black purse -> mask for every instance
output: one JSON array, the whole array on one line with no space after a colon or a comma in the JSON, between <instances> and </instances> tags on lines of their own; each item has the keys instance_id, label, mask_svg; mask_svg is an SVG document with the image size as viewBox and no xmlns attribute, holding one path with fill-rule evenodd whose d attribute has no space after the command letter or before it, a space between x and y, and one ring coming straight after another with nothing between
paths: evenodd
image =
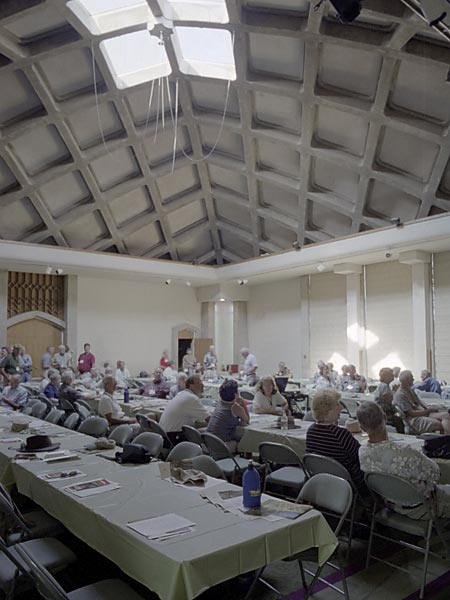
<instances>
[{"instance_id":1,"label":"black purse","mask_svg":"<svg viewBox=\"0 0 450 600\"><path fill-rule=\"evenodd\" d=\"M115 456L115 461L121 464L127 463L140 464L145 464L150 462L152 457L145 446L139 444L127 443L129 444L124 444L122 453L117 452Z\"/></svg>"},{"instance_id":2,"label":"black purse","mask_svg":"<svg viewBox=\"0 0 450 600\"><path fill-rule=\"evenodd\" d=\"M441 435L437 434L432 436L428 435L426 438L425 436L421 439L425 439L423 449L424 454L430 458L437 458L450 459L450 435Z\"/></svg>"}]
</instances>

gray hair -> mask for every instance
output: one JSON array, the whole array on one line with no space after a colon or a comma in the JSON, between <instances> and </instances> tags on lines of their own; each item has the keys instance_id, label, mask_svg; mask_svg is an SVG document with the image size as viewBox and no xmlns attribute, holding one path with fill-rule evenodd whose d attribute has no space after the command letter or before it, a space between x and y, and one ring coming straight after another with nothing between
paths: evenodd
<instances>
[{"instance_id":1,"label":"gray hair","mask_svg":"<svg viewBox=\"0 0 450 600\"><path fill-rule=\"evenodd\" d=\"M114 383L116 383L116 378L111 375L106 375L103 379L102 383L104 388L108 385Z\"/></svg>"},{"instance_id":2,"label":"gray hair","mask_svg":"<svg viewBox=\"0 0 450 600\"><path fill-rule=\"evenodd\" d=\"M320 422L325 419L331 410L333 410L340 401L341 395L335 388L319 388L315 394L312 403L312 412L315 420Z\"/></svg>"},{"instance_id":3,"label":"gray hair","mask_svg":"<svg viewBox=\"0 0 450 600\"><path fill-rule=\"evenodd\" d=\"M60 381L61 379L61 377L59 373L57 372L51 373L48 377L50 381Z\"/></svg>"},{"instance_id":4,"label":"gray hair","mask_svg":"<svg viewBox=\"0 0 450 600\"><path fill-rule=\"evenodd\" d=\"M356 415L362 429L367 432L382 430L385 425L385 417L384 413L377 403L373 401L366 401L356 410Z\"/></svg>"},{"instance_id":5,"label":"gray hair","mask_svg":"<svg viewBox=\"0 0 450 600\"><path fill-rule=\"evenodd\" d=\"M12 374L10 377L9 381L11 384L11 381L18 382L20 382L20 375L18 374Z\"/></svg>"},{"instance_id":6,"label":"gray hair","mask_svg":"<svg viewBox=\"0 0 450 600\"><path fill-rule=\"evenodd\" d=\"M245 353L249 353L249 349L245 347L244 347L242 348L241 349L241 354Z\"/></svg>"},{"instance_id":7,"label":"gray hair","mask_svg":"<svg viewBox=\"0 0 450 600\"><path fill-rule=\"evenodd\" d=\"M402 384L408 380L408 379L413 378L412 372L409 370L404 370L400 372L399 376L399 380Z\"/></svg>"},{"instance_id":8,"label":"gray hair","mask_svg":"<svg viewBox=\"0 0 450 600\"><path fill-rule=\"evenodd\" d=\"M64 371L61 376L61 379L62 383L66 384L70 384L71 383L73 379L73 375L72 371Z\"/></svg>"},{"instance_id":9,"label":"gray hair","mask_svg":"<svg viewBox=\"0 0 450 600\"><path fill-rule=\"evenodd\" d=\"M426 374L427 377L431 377L431 372L429 370L425 369L424 368L421 372L421 376L422 374Z\"/></svg>"},{"instance_id":10,"label":"gray hair","mask_svg":"<svg viewBox=\"0 0 450 600\"><path fill-rule=\"evenodd\" d=\"M178 372L176 376L176 379L177 383L182 379L183 379L187 380L188 376L186 373L182 372Z\"/></svg>"}]
</instances>

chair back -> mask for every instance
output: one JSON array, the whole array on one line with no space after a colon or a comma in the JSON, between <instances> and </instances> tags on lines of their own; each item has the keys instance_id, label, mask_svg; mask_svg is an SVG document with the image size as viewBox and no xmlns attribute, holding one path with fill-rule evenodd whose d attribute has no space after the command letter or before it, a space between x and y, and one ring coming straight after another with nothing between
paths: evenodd
<instances>
[{"instance_id":1,"label":"chair back","mask_svg":"<svg viewBox=\"0 0 450 600\"><path fill-rule=\"evenodd\" d=\"M77 427L79 423L80 417L77 413L71 413L65 420L63 424L63 426L71 430L75 430Z\"/></svg>"},{"instance_id":2,"label":"chair back","mask_svg":"<svg viewBox=\"0 0 450 600\"><path fill-rule=\"evenodd\" d=\"M233 459L233 455L226 445L219 437L215 435L210 433L205 432L201 434L203 442L207 448L211 456L215 461L229 458Z\"/></svg>"},{"instance_id":3,"label":"chair back","mask_svg":"<svg viewBox=\"0 0 450 600\"><path fill-rule=\"evenodd\" d=\"M397 413L401 419L404 425L404 430L405 434L411 434L413 435L419 433L415 429L410 423L406 415L402 409L396 404L394 404L395 409Z\"/></svg>"},{"instance_id":4,"label":"chair back","mask_svg":"<svg viewBox=\"0 0 450 600\"><path fill-rule=\"evenodd\" d=\"M45 418L45 421L49 422L53 424L59 424L62 418L65 414L64 411L60 410L56 408L52 408Z\"/></svg>"},{"instance_id":5,"label":"chair back","mask_svg":"<svg viewBox=\"0 0 450 600\"><path fill-rule=\"evenodd\" d=\"M25 415L29 415L30 417L32 410L32 406L27 405L21 412Z\"/></svg>"},{"instance_id":6,"label":"chair back","mask_svg":"<svg viewBox=\"0 0 450 600\"><path fill-rule=\"evenodd\" d=\"M92 416L92 412L83 405L81 404L78 401L74 403L74 405L78 413L83 420L87 419L90 416Z\"/></svg>"},{"instance_id":7,"label":"chair back","mask_svg":"<svg viewBox=\"0 0 450 600\"><path fill-rule=\"evenodd\" d=\"M371 493L376 496L387 502L405 507L414 507L422 504L426 504L426 497L410 482L397 476L380 473L367 473L365 477L366 484Z\"/></svg>"},{"instance_id":8,"label":"chair back","mask_svg":"<svg viewBox=\"0 0 450 600\"><path fill-rule=\"evenodd\" d=\"M80 398L78 398L75 404L76 404L78 409L81 407L83 407L88 414L87 416L92 415L94 411L92 409L88 403L84 400Z\"/></svg>"},{"instance_id":9,"label":"chair back","mask_svg":"<svg viewBox=\"0 0 450 600\"><path fill-rule=\"evenodd\" d=\"M60 408L64 410L69 412L73 412L75 409L74 405L68 400L63 397L59 399L59 404Z\"/></svg>"},{"instance_id":10,"label":"chair back","mask_svg":"<svg viewBox=\"0 0 450 600\"><path fill-rule=\"evenodd\" d=\"M118 446L122 446L130 441L133 434L133 429L130 425L126 424L122 424L115 427L109 435L108 438L114 440Z\"/></svg>"},{"instance_id":11,"label":"chair back","mask_svg":"<svg viewBox=\"0 0 450 600\"><path fill-rule=\"evenodd\" d=\"M226 480L226 478L221 468L220 467L211 456L205 455L204 454L191 458L192 467L202 472L211 477Z\"/></svg>"},{"instance_id":12,"label":"chair back","mask_svg":"<svg viewBox=\"0 0 450 600\"><path fill-rule=\"evenodd\" d=\"M136 419L140 426L144 432L150 432L152 431L151 427L149 423L149 419L146 415L140 414L136 414Z\"/></svg>"},{"instance_id":13,"label":"chair back","mask_svg":"<svg viewBox=\"0 0 450 600\"><path fill-rule=\"evenodd\" d=\"M90 416L80 424L78 428L78 432L93 436L94 437L100 437L104 436L107 432L108 428L108 422L105 418L93 416Z\"/></svg>"},{"instance_id":14,"label":"chair back","mask_svg":"<svg viewBox=\"0 0 450 600\"><path fill-rule=\"evenodd\" d=\"M259 451L261 462L271 465L289 466L293 465L303 467L301 459L293 449L284 444L269 442L263 442L259 444Z\"/></svg>"},{"instance_id":15,"label":"chair back","mask_svg":"<svg viewBox=\"0 0 450 600\"><path fill-rule=\"evenodd\" d=\"M21 530L21 540L25 537L31 538L32 534L23 516L11 497L9 492L3 484L0 484L0 512L4 514L6 518Z\"/></svg>"},{"instance_id":16,"label":"chair back","mask_svg":"<svg viewBox=\"0 0 450 600\"><path fill-rule=\"evenodd\" d=\"M202 438L201 434L199 430L191 426L185 426L182 426L182 431L183 435L186 440L195 444L202 445Z\"/></svg>"},{"instance_id":17,"label":"chair back","mask_svg":"<svg viewBox=\"0 0 450 600\"><path fill-rule=\"evenodd\" d=\"M344 479L328 473L318 473L307 480L300 491L297 502L306 502L329 513L332 513L340 517L334 531L335 535L338 536L347 515L353 503L353 491L349 482Z\"/></svg>"},{"instance_id":18,"label":"chair back","mask_svg":"<svg viewBox=\"0 0 450 600\"><path fill-rule=\"evenodd\" d=\"M31 413L32 416L37 418L40 419L44 418L45 415L47 411L47 405L43 402L39 401L32 406Z\"/></svg>"},{"instance_id":19,"label":"chair back","mask_svg":"<svg viewBox=\"0 0 450 600\"><path fill-rule=\"evenodd\" d=\"M249 401L253 401L255 396L255 393L249 390L241 390L243 391L239 391L239 395L245 400Z\"/></svg>"},{"instance_id":20,"label":"chair back","mask_svg":"<svg viewBox=\"0 0 450 600\"><path fill-rule=\"evenodd\" d=\"M352 484L352 480L349 471L339 462L332 458L312 453L308 453L303 456L303 464L310 475L315 475L321 473L326 473L344 479Z\"/></svg>"},{"instance_id":21,"label":"chair back","mask_svg":"<svg viewBox=\"0 0 450 600\"><path fill-rule=\"evenodd\" d=\"M62 588L45 567L38 563L23 544L20 543L13 546L18 555L26 565L33 579L40 594L47 600L69 600L69 597Z\"/></svg>"},{"instance_id":22,"label":"chair back","mask_svg":"<svg viewBox=\"0 0 450 600\"><path fill-rule=\"evenodd\" d=\"M150 432L144 432L134 437L133 443L140 444L146 447L149 453L154 457L158 457L162 450L164 442L162 436L156 433Z\"/></svg>"},{"instance_id":23,"label":"chair back","mask_svg":"<svg viewBox=\"0 0 450 600\"><path fill-rule=\"evenodd\" d=\"M166 459L167 462L174 461L180 461L186 459L190 459L196 456L199 456L204 453L200 445L187 441L182 441L175 446L169 453Z\"/></svg>"},{"instance_id":24,"label":"chair back","mask_svg":"<svg viewBox=\"0 0 450 600\"><path fill-rule=\"evenodd\" d=\"M156 433L162 436L164 441L164 447L172 449L173 445L163 428L155 421L144 415L141 415L141 417L144 416L148 427L151 432ZM141 421L138 421L141 426ZM149 429L144 429L147 430Z\"/></svg>"}]
</instances>

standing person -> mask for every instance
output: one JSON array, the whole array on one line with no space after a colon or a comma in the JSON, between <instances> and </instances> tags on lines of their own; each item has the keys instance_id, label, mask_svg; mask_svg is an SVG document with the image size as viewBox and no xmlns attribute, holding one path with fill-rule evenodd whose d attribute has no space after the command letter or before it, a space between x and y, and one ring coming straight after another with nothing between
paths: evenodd
<instances>
[{"instance_id":1,"label":"standing person","mask_svg":"<svg viewBox=\"0 0 450 600\"><path fill-rule=\"evenodd\" d=\"M45 378L47 377L48 371L51 366L52 362L52 358L55 351L55 349L53 346L49 346L43 354L42 353L41 359L41 363L42 377Z\"/></svg>"},{"instance_id":2,"label":"standing person","mask_svg":"<svg viewBox=\"0 0 450 600\"><path fill-rule=\"evenodd\" d=\"M189 377L192 373L193 375L194 367L195 363L197 362L191 348L187 348L186 353L183 357L182 362L182 369Z\"/></svg>"},{"instance_id":3,"label":"standing person","mask_svg":"<svg viewBox=\"0 0 450 600\"><path fill-rule=\"evenodd\" d=\"M21 383L31 381L32 377L32 372L33 364L31 355L25 352L25 348L23 345L18 356L19 363L19 367L21 371L21 377L20 379Z\"/></svg>"},{"instance_id":4,"label":"standing person","mask_svg":"<svg viewBox=\"0 0 450 600\"><path fill-rule=\"evenodd\" d=\"M205 370L216 370L217 364L217 356L215 350L215 346L213 345L212 344L209 348L208 352L204 355L203 361L203 365Z\"/></svg>"},{"instance_id":5,"label":"standing person","mask_svg":"<svg viewBox=\"0 0 450 600\"><path fill-rule=\"evenodd\" d=\"M401 371L401 367L396 366L394 367L393 368L393 372L394 378L390 385L391 388L394 393L400 388L400 383L399 376Z\"/></svg>"},{"instance_id":6,"label":"standing person","mask_svg":"<svg viewBox=\"0 0 450 600\"><path fill-rule=\"evenodd\" d=\"M11 375L15 374L19 374L20 370L19 361L19 357L20 351L22 347L20 344L16 344L12 347L12 351L6 356L2 362L2 365L0 369L0 372L7 381L9 381Z\"/></svg>"},{"instance_id":7,"label":"standing person","mask_svg":"<svg viewBox=\"0 0 450 600\"><path fill-rule=\"evenodd\" d=\"M78 359L78 363L77 367L80 374L86 373L90 371L95 365L95 357L90 351L90 344L85 342L84 347L84 352L79 355Z\"/></svg>"},{"instance_id":8,"label":"standing person","mask_svg":"<svg viewBox=\"0 0 450 600\"><path fill-rule=\"evenodd\" d=\"M239 395L237 381L233 380L227 380L220 386L219 393L219 400L209 421L207 427L207 432L215 435L224 441L229 449L232 453L236 453L238 443L242 437L243 432L236 429L239 427L246 427L250 421L250 416L244 401Z\"/></svg>"},{"instance_id":9,"label":"standing person","mask_svg":"<svg viewBox=\"0 0 450 600\"><path fill-rule=\"evenodd\" d=\"M128 388L128 381L127 381L130 377L130 372L126 367L124 361L120 360L117 363L117 367L115 375L116 382L117 388L122 389Z\"/></svg>"},{"instance_id":10,"label":"standing person","mask_svg":"<svg viewBox=\"0 0 450 600\"><path fill-rule=\"evenodd\" d=\"M58 348L59 351L53 357L52 362L52 366L60 371L61 373L69 368L69 356L66 354L65 345L61 344Z\"/></svg>"},{"instance_id":11,"label":"standing person","mask_svg":"<svg viewBox=\"0 0 450 600\"><path fill-rule=\"evenodd\" d=\"M284 411L287 415L289 412L289 407L286 400L279 391L274 379L270 376L267 376L260 379L256 387L256 392L253 404L253 410L255 414L262 414L281 415Z\"/></svg>"},{"instance_id":12,"label":"standing person","mask_svg":"<svg viewBox=\"0 0 450 600\"><path fill-rule=\"evenodd\" d=\"M241 354L244 360L243 365L243 372L248 385L253 386L256 384L258 379L256 374L257 366L258 368L256 357L252 354L250 352L248 348L241 348Z\"/></svg>"},{"instance_id":13,"label":"standing person","mask_svg":"<svg viewBox=\"0 0 450 600\"><path fill-rule=\"evenodd\" d=\"M169 366L170 362L168 355L168 351L166 350L164 350L160 359L160 366L163 370Z\"/></svg>"}]
</instances>

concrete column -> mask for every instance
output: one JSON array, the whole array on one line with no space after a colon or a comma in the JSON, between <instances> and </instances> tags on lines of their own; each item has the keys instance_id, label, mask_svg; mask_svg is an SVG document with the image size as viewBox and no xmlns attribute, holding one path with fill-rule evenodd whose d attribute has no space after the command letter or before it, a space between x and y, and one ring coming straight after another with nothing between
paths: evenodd
<instances>
[{"instance_id":1,"label":"concrete column","mask_svg":"<svg viewBox=\"0 0 450 600\"><path fill-rule=\"evenodd\" d=\"M295 364L292 365L293 373L295 375L306 378L310 376L310 312L309 289L309 276L300 276L300 329L301 333L300 342L300 348L299 373L297 373L297 369Z\"/></svg>"},{"instance_id":2,"label":"concrete column","mask_svg":"<svg viewBox=\"0 0 450 600\"><path fill-rule=\"evenodd\" d=\"M79 351L78 342L78 322L77 318L78 310L78 276L74 275L69 275L65 277L65 316L66 328L64 336L65 343L70 347L75 357Z\"/></svg>"},{"instance_id":3,"label":"concrete column","mask_svg":"<svg viewBox=\"0 0 450 600\"><path fill-rule=\"evenodd\" d=\"M6 345L7 341L7 330L8 308L8 271L2 269L0 272L0 346Z\"/></svg>"},{"instance_id":4,"label":"concrete column","mask_svg":"<svg viewBox=\"0 0 450 600\"><path fill-rule=\"evenodd\" d=\"M215 302L215 333L214 337L217 355L220 363L226 365L234 362L233 333L233 302L228 301L222 302Z\"/></svg>"},{"instance_id":5,"label":"concrete column","mask_svg":"<svg viewBox=\"0 0 450 600\"><path fill-rule=\"evenodd\" d=\"M346 275L347 290L346 291L347 317L347 358L350 364L354 364L358 372L365 371L365 334L364 321L363 298L361 280L361 274L356 273Z\"/></svg>"},{"instance_id":6,"label":"concrete column","mask_svg":"<svg viewBox=\"0 0 450 600\"><path fill-rule=\"evenodd\" d=\"M399 254L399 262L410 265L411 267L412 285L412 306L413 338L413 361L412 370L418 380L421 370L426 369L433 370L432 357L432 325L431 302L431 256L428 252L417 250L404 252Z\"/></svg>"},{"instance_id":7,"label":"concrete column","mask_svg":"<svg viewBox=\"0 0 450 600\"><path fill-rule=\"evenodd\" d=\"M211 338L214 342L215 336L215 302L201 302L201 321L200 338Z\"/></svg>"},{"instance_id":8,"label":"concrete column","mask_svg":"<svg viewBox=\"0 0 450 600\"><path fill-rule=\"evenodd\" d=\"M238 364L242 364L242 357L240 353L241 348L249 346L248 324L247 309L247 301L235 301L233 304L233 350L234 362Z\"/></svg>"}]
</instances>

